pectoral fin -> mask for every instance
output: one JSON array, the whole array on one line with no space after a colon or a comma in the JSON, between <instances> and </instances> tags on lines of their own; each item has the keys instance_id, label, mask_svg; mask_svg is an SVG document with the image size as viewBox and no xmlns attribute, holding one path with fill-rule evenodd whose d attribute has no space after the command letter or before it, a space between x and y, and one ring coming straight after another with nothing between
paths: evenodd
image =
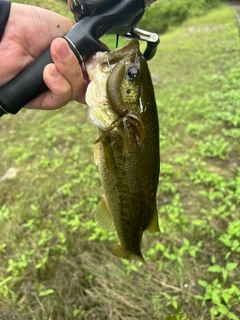
<instances>
[{"instance_id":1,"label":"pectoral fin","mask_svg":"<svg viewBox=\"0 0 240 320\"><path fill-rule=\"evenodd\" d=\"M152 233L155 232L159 232L160 230L159 231L158 216L157 209L155 208L154 212L153 217L150 223L146 229L147 230Z\"/></svg>"},{"instance_id":2,"label":"pectoral fin","mask_svg":"<svg viewBox=\"0 0 240 320\"><path fill-rule=\"evenodd\" d=\"M107 230L114 230L115 228L113 220L110 212L109 212L105 198L102 198L102 199L99 204L96 212L95 217L101 227Z\"/></svg>"}]
</instances>

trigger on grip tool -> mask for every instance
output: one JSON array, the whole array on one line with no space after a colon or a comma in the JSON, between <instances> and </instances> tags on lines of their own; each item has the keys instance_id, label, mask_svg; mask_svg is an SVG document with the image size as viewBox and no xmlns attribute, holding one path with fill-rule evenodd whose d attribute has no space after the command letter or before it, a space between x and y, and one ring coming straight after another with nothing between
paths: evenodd
<instances>
[{"instance_id":1,"label":"trigger on grip tool","mask_svg":"<svg viewBox=\"0 0 240 320\"><path fill-rule=\"evenodd\" d=\"M155 42L147 42L147 46L143 54L144 57L147 61L152 59L156 53L158 44L160 43L160 39L159 39Z\"/></svg>"},{"instance_id":2,"label":"trigger on grip tool","mask_svg":"<svg viewBox=\"0 0 240 320\"><path fill-rule=\"evenodd\" d=\"M124 35L129 38L147 42L147 46L143 54L144 58L147 60L151 60L154 56L157 50L157 47L160 42L160 40L157 34L144 30L138 28L134 28L134 30L133 31L126 34Z\"/></svg>"}]
</instances>

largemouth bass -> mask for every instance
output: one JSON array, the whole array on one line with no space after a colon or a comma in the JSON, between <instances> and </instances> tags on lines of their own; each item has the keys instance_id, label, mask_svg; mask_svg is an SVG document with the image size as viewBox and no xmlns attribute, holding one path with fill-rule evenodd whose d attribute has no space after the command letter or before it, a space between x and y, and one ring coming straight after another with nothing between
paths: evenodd
<instances>
[{"instance_id":1,"label":"largemouth bass","mask_svg":"<svg viewBox=\"0 0 240 320\"><path fill-rule=\"evenodd\" d=\"M97 209L96 217L101 226L110 230L115 228L121 243L111 251L114 255L124 258L144 261L141 251L141 240L144 229L153 232L159 231L156 201L156 193L158 184L160 163L159 148L159 131L157 110L152 82L148 66L139 49L139 41L133 40L122 47L107 53L98 52L85 64L90 80L86 95L86 102L89 107L88 118L91 123L99 128L99 137L95 143L95 161L99 167L100 177L104 192L104 196Z\"/></svg>"}]
</instances>

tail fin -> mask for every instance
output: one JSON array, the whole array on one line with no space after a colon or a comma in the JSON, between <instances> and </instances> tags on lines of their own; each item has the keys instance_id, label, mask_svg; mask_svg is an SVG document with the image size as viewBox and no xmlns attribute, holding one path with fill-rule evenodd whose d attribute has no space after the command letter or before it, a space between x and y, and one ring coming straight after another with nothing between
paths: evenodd
<instances>
[{"instance_id":1,"label":"tail fin","mask_svg":"<svg viewBox=\"0 0 240 320\"><path fill-rule=\"evenodd\" d=\"M125 249L119 244L119 245L113 248L112 250L112 254L118 257L120 257L126 259L133 260L137 260L142 262L145 263L145 261L143 257L141 252L137 253L132 253Z\"/></svg>"}]
</instances>

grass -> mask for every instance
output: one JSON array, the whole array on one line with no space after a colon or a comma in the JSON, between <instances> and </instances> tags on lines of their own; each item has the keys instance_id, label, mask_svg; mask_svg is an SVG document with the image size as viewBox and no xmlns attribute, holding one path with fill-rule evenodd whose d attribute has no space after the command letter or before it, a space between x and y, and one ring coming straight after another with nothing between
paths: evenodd
<instances>
[{"instance_id":1,"label":"grass","mask_svg":"<svg viewBox=\"0 0 240 320\"><path fill-rule=\"evenodd\" d=\"M146 234L143 239L143 250L147 263L131 262L113 257L108 249L117 242L116 234L99 228L94 219L94 213L102 194L98 173L94 164L92 150L97 131L86 122L87 107L73 102L61 110L50 112L23 110L16 116L5 116L1 119L0 140L2 147L0 167L0 177L10 168L17 169L15 178L0 180L0 319L14 320L113 319L147 319L180 320L240 319L239 265L240 243L240 155L239 151L240 123L239 109L240 97L239 89L240 75L238 26L233 11L226 7L221 7L200 18L187 21L182 27L162 36L157 56L149 63L153 75L159 113L161 144L161 172L159 188L157 195L161 233L156 235Z\"/></svg>"}]
</instances>

